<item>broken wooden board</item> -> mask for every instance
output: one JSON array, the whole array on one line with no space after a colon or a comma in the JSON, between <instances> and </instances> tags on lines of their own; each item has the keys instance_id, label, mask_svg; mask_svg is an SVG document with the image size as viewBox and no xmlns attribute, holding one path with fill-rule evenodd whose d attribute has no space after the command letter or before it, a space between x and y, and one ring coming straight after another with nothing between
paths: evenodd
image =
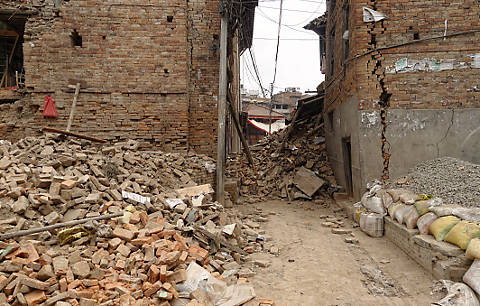
<instances>
[{"instance_id":1,"label":"broken wooden board","mask_svg":"<svg viewBox=\"0 0 480 306\"><path fill-rule=\"evenodd\" d=\"M178 195L181 198L186 198L200 195L201 194L207 194L215 192L210 184L206 184L204 185L199 185L197 186L180 189L175 190L175 191Z\"/></svg>"},{"instance_id":2,"label":"broken wooden board","mask_svg":"<svg viewBox=\"0 0 480 306\"><path fill-rule=\"evenodd\" d=\"M71 136L75 137L92 141L102 143L106 143L107 141L103 139L98 138L89 136L87 135L77 133L65 131L53 128L45 127L41 131L48 132L62 134L67 136Z\"/></svg>"},{"instance_id":3,"label":"broken wooden board","mask_svg":"<svg viewBox=\"0 0 480 306\"><path fill-rule=\"evenodd\" d=\"M194 230L212 240L217 244L223 245L225 247L233 251L243 255L244 255L248 254L243 250L236 246L230 243L224 238L221 236L217 236L200 227L196 225L195 224L194 229Z\"/></svg>"},{"instance_id":4,"label":"broken wooden board","mask_svg":"<svg viewBox=\"0 0 480 306\"><path fill-rule=\"evenodd\" d=\"M309 170L302 166L296 173L294 179L294 185L309 197L312 197L326 182L322 179L317 176L313 171Z\"/></svg>"}]
</instances>

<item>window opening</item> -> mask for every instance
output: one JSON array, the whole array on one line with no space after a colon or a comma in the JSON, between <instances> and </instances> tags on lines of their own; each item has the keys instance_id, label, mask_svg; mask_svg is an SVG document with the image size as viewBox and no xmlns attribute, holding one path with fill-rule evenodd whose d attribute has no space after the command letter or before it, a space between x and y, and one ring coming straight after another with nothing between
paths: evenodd
<instances>
[{"instance_id":1,"label":"window opening","mask_svg":"<svg viewBox=\"0 0 480 306\"><path fill-rule=\"evenodd\" d=\"M18 87L24 87L25 83L23 61L23 45L24 37L23 39L26 17L21 15L7 16L0 15L0 89L8 89Z\"/></svg>"},{"instance_id":2,"label":"window opening","mask_svg":"<svg viewBox=\"0 0 480 306\"><path fill-rule=\"evenodd\" d=\"M82 47L82 36L80 35L79 34L75 28L70 35L72 46L73 47Z\"/></svg>"}]
</instances>

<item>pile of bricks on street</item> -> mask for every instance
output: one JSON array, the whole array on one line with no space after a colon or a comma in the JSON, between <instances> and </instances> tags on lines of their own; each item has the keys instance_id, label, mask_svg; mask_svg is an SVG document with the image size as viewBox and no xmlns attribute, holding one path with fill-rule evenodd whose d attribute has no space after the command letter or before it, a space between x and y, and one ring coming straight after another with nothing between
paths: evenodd
<instances>
[{"instance_id":1,"label":"pile of bricks on street","mask_svg":"<svg viewBox=\"0 0 480 306\"><path fill-rule=\"evenodd\" d=\"M88 218L118 213L118 217L99 221L93 220L74 226L17 237L13 239L0 239L0 304L31 305L42 303L49 305L239 305L249 301L250 305L271 305L271 300L253 299L255 294L247 279L255 272L243 265L249 253L262 250L264 239L258 222L266 221L266 215L245 216L233 209L227 209L211 199L213 190L210 184L198 185L193 180L197 176L207 181L215 169L214 161L209 157L193 153L181 154L137 151L138 142L132 141L102 147L94 146L88 141L65 140L49 134L40 138L26 138L14 144L3 142L0 146L0 227L2 235Z\"/></svg>"},{"instance_id":2,"label":"pile of bricks on street","mask_svg":"<svg viewBox=\"0 0 480 306\"><path fill-rule=\"evenodd\" d=\"M377 181L370 184L361 201L348 208L354 219L359 224L362 231L373 237L380 237L385 235L401 249L406 252L437 279L447 279L457 282L462 281L472 289L465 287L461 290L473 290L476 294L480 294L480 222L480 207L467 207L457 204L453 205L432 194L418 194L403 187L409 183L412 177L404 177L389 185L396 185L396 188L386 188ZM474 294L472 294L476 301L475 306L479 303Z\"/></svg>"},{"instance_id":3,"label":"pile of bricks on street","mask_svg":"<svg viewBox=\"0 0 480 306\"><path fill-rule=\"evenodd\" d=\"M250 201L281 198L290 200L297 199L321 199L334 191L336 187L336 182L328 162L323 126L318 117L314 117L304 122L292 124L292 131L288 128L267 137L251 148L255 163L256 169L249 167L246 158L240 155L232 157L227 164L227 176L240 179L240 195L247 195Z\"/></svg>"}]
</instances>

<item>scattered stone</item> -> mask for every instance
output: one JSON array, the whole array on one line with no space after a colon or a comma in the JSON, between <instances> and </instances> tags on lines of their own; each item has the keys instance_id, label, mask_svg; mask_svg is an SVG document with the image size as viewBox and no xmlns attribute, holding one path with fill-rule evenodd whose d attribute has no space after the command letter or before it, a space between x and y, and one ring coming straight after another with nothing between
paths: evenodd
<instances>
[{"instance_id":1,"label":"scattered stone","mask_svg":"<svg viewBox=\"0 0 480 306\"><path fill-rule=\"evenodd\" d=\"M356 238L351 237L347 237L343 240L347 243L352 244L358 244L359 242L360 241Z\"/></svg>"},{"instance_id":2,"label":"scattered stone","mask_svg":"<svg viewBox=\"0 0 480 306\"><path fill-rule=\"evenodd\" d=\"M351 234L352 232L353 231L349 229L339 228L332 228L331 232L334 234L345 235Z\"/></svg>"}]
</instances>

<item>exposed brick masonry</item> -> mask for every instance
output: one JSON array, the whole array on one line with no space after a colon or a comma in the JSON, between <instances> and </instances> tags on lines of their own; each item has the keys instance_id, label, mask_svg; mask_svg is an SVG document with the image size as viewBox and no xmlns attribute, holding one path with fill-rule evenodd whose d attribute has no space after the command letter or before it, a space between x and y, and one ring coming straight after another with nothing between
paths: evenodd
<instances>
[{"instance_id":1,"label":"exposed brick masonry","mask_svg":"<svg viewBox=\"0 0 480 306\"><path fill-rule=\"evenodd\" d=\"M15 127L8 125L8 118L2 118L5 125L0 126L1 138L15 138L32 134L45 125L65 129L74 90L67 88L79 81L82 85L72 126L73 131L112 140L136 139L142 141L143 146L168 151L185 151L191 149L197 152L214 155L216 138L218 75L218 44L219 26L218 1L186 1L182 0L144 1L90 1L72 0L62 4L59 11L48 5L38 7L39 14L31 16L25 25L24 59L27 91L32 95L24 100L22 111L33 110L34 115L15 122ZM56 101L58 119L43 119L42 114L45 95L51 95ZM71 35L75 29L82 38L82 46L73 46Z\"/></svg>"}]
</instances>

